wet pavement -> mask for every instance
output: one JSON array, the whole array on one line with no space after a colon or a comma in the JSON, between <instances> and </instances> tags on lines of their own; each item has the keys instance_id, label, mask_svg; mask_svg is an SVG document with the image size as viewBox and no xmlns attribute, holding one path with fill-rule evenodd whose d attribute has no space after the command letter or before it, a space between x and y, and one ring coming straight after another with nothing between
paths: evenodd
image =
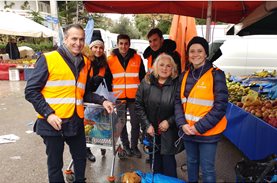
<instances>
[{"instance_id":1,"label":"wet pavement","mask_svg":"<svg viewBox=\"0 0 277 183\"><path fill-rule=\"evenodd\" d=\"M24 99L24 90L26 82L24 81L0 81L0 135L4 135L13 134L21 138L14 143L0 144L0 182L6 183L10 182L17 183L41 183L48 182L46 160L45 147L40 137L34 133L32 133L32 127L36 117L36 113L31 104ZM217 153L216 164L218 182L235 182L235 178L234 167L237 161L238 161L242 158L242 154L227 140L223 139L219 144ZM87 161L86 174L87 182L100 183L108 182L106 177L110 175L113 156L112 150L107 150L106 156L102 156L99 148L92 148L92 152L96 157L96 161L94 163ZM133 158L119 159L116 155L114 174L117 178L117 183L121 174L128 171L139 170L146 172L150 172L149 164L144 163L147 155L143 153L143 157L141 159ZM182 170L181 167L185 161L185 152L176 155L178 170L178 176L180 179L187 180L186 175L186 171ZM65 145L64 160L64 171L67 167L71 160L67 145ZM143 149L141 144L139 148Z\"/></svg>"}]
</instances>

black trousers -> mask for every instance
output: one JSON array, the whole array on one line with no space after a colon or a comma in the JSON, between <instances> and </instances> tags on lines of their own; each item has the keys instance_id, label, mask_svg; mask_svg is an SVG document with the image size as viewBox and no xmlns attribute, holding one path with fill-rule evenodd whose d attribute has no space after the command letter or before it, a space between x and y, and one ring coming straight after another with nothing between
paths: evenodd
<instances>
[{"instance_id":1,"label":"black trousers","mask_svg":"<svg viewBox=\"0 0 277 183\"><path fill-rule=\"evenodd\" d=\"M63 163L64 141L68 144L69 148L74 164L75 182L85 182L85 178L86 158L86 143L84 131L80 130L82 132L81 133L75 136L70 137L54 136L42 136L44 142L46 146L47 161L48 169L48 174L49 182L64 182L63 171L62 173Z\"/></svg>"},{"instance_id":2,"label":"black trousers","mask_svg":"<svg viewBox=\"0 0 277 183\"><path fill-rule=\"evenodd\" d=\"M160 144L161 142L160 137L157 137L156 140L155 152L154 159L154 173L160 173L167 176L176 177L177 179L177 165L175 157L175 155L162 155L159 148L161 147ZM153 154L150 154L150 170L152 167ZM153 150L151 147L148 151L153 152Z\"/></svg>"},{"instance_id":3,"label":"black trousers","mask_svg":"<svg viewBox=\"0 0 277 183\"><path fill-rule=\"evenodd\" d=\"M138 143L139 136L140 130L140 122L135 112L135 103L133 102L127 102L126 107L127 108L128 108L130 116L131 130L131 148L133 148L137 147ZM123 146L130 146L130 143L128 137L127 129L126 124L123 128L120 136ZM127 121L127 114L126 116L126 123Z\"/></svg>"}]
</instances>

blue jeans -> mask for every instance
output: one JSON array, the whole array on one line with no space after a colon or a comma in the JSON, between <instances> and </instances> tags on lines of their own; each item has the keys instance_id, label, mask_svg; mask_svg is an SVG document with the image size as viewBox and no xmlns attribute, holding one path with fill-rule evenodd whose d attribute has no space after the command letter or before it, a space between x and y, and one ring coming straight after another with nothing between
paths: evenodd
<instances>
[{"instance_id":1,"label":"blue jeans","mask_svg":"<svg viewBox=\"0 0 277 183\"><path fill-rule=\"evenodd\" d=\"M215 159L217 144L217 142L213 143L202 143L198 142L184 141L185 147L186 147L187 159L188 177L188 181L191 182L198 182L199 176L199 166L200 164L203 176L203 182L216 182L215 163Z\"/></svg>"}]
</instances>

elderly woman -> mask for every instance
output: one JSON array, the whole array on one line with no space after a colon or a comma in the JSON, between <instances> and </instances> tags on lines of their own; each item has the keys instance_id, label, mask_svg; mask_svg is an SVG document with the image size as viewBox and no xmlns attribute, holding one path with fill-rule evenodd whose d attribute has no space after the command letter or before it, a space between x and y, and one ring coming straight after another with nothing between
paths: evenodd
<instances>
[{"instance_id":1,"label":"elderly woman","mask_svg":"<svg viewBox=\"0 0 277 183\"><path fill-rule=\"evenodd\" d=\"M228 100L228 92L226 84L224 72L214 67L212 63L207 58L209 54L209 46L206 40L201 37L194 37L189 43L187 47L187 51L189 63L188 68L180 77L178 89L176 95L175 114L176 123L181 132L185 147L186 147L188 172L188 182L198 182L199 174L199 164L201 167L203 182L216 182L215 167L215 159L217 143L220 139L222 133L226 127L227 121L225 116Z\"/></svg>"},{"instance_id":2,"label":"elderly woman","mask_svg":"<svg viewBox=\"0 0 277 183\"><path fill-rule=\"evenodd\" d=\"M177 79L177 67L172 57L166 54L162 54L157 57L155 62L153 66L153 72L144 78L139 86L136 96L136 103L135 101L137 115L140 117L143 129L146 130L147 134L153 137L155 136L156 146L154 158L154 173L161 173L168 176L177 177L176 166L175 154L181 151L182 147L175 148L174 142L178 139L177 131L177 127L175 122L174 111L174 107ZM150 168L152 165L152 155L150 155Z\"/></svg>"}]
</instances>

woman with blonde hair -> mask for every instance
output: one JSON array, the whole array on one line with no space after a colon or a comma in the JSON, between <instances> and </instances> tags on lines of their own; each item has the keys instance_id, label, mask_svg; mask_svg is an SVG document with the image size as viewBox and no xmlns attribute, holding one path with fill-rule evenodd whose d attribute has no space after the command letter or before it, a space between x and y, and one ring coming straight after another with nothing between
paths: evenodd
<instances>
[{"instance_id":1,"label":"woman with blonde hair","mask_svg":"<svg viewBox=\"0 0 277 183\"><path fill-rule=\"evenodd\" d=\"M178 139L177 128L174 115L174 104L177 85L177 67L172 57L166 54L161 54L156 59L153 66L153 72L148 75L144 78L139 86L136 96L136 112L141 120L142 128L149 136L153 137L156 141L154 151L154 161L152 161L153 155L150 155L150 167L152 167L152 162L154 166L154 173L161 173L168 176L177 177L175 154L181 151L183 147L175 147L174 142Z\"/></svg>"}]
</instances>

